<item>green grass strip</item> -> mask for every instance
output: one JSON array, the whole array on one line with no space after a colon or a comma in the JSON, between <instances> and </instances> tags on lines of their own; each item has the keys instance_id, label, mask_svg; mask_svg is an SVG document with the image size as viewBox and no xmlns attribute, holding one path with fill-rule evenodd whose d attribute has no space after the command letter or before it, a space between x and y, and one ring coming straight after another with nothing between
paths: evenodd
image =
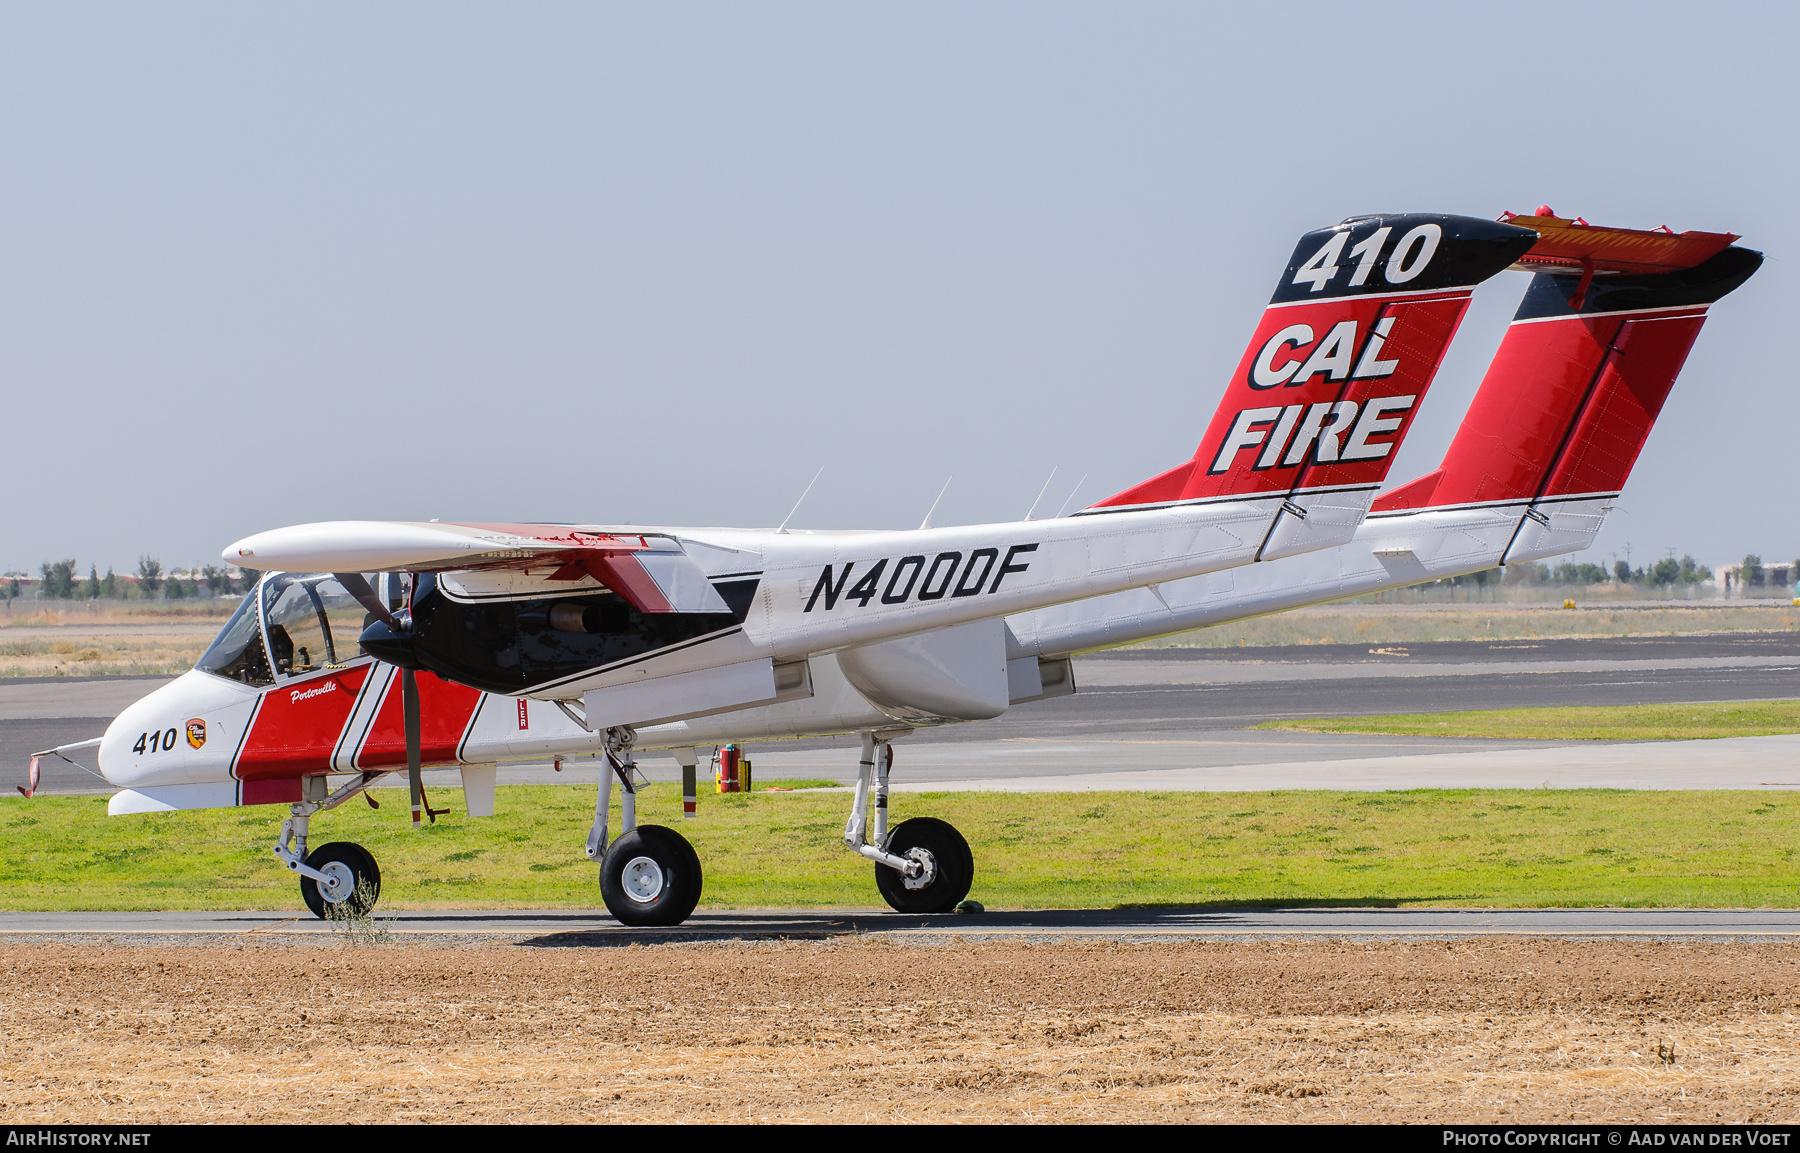
<instances>
[{"instance_id":1,"label":"green grass strip","mask_svg":"<svg viewBox=\"0 0 1800 1153\"><path fill-rule=\"evenodd\" d=\"M978 867L972 897L997 908L1110 907L1138 905L1631 906L1797 907L1800 795L1754 791L1419 790L1375 793L1292 791L1267 793L895 794L895 819L931 814L954 822L970 840ZM37 798L0 801L0 829L9 848L0 859L0 908L12 910L301 908L295 880L268 852L286 810L278 806L108 818L103 798ZM432 802L458 811L419 831L410 829L403 790L379 790L380 812L355 801L314 820L312 845L347 839L366 845L381 862L385 908L598 908L597 870L581 851L594 804L592 787L544 785L500 788L495 818L469 820L455 790L433 791ZM641 794L641 820L676 827L694 843L705 868L704 908L879 906L870 864L846 851L840 839L850 797L841 791L703 795L698 820L682 821L678 788L657 784Z\"/></svg>"},{"instance_id":2,"label":"green grass strip","mask_svg":"<svg viewBox=\"0 0 1800 1153\"><path fill-rule=\"evenodd\" d=\"M1267 730L1338 733L1552 740L1679 740L1800 733L1800 701L1781 701L1625 706L1575 706L1272 721L1254 727Z\"/></svg>"}]
</instances>

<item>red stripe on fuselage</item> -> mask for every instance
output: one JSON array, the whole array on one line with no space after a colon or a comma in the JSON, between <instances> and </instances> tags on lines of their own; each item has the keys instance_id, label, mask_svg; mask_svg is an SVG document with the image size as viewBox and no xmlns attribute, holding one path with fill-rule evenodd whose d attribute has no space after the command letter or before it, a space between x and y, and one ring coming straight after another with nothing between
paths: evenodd
<instances>
[{"instance_id":1,"label":"red stripe on fuselage","mask_svg":"<svg viewBox=\"0 0 1800 1153\"><path fill-rule=\"evenodd\" d=\"M482 691L444 680L429 672L421 671L415 675L420 699L420 744L423 764L453 764L457 762L457 752L482 695ZM405 767L406 757L401 677L395 675L389 683L375 719L354 761L362 769Z\"/></svg>"},{"instance_id":2,"label":"red stripe on fuselage","mask_svg":"<svg viewBox=\"0 0 1800 1153\"><path fill-rule=\"evenodd\" d=\"M328 772L334 749L355 706L356 697L369 672L368 666L338 670L288 682L264 692L233 768L233 775L247 782Z\"/></svg>"}]
</instances>

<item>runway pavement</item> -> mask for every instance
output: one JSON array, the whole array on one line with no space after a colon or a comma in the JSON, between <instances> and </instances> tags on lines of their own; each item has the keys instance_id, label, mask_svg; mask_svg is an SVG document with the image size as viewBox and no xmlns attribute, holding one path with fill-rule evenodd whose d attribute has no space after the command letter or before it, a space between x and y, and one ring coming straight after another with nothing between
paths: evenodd
<instances>
[{"instance_id":1,"label":"runway pavement","mask_svg":"<svg viewBox=\"0 0 1800 1153\"><path fill-rule=\"evenodd\" d=\"M1800 786L1796 738L1563 746L1516 742L1258 732L1246 727L1271 719L1486 708L1800 698L1800 633L1760 633L1671 637L1374 645L1285 646L1254 649L1147 649L1077 657L1077 695L1015 707L997 720L920 731L896 746L899 787L1052 788L1369 788L1533 786L1667 788L1788 788ZM22 778L30 752L99 735L117 712L167 678L110 678L0 681L0 763ZM855 772L852 738L758 744L750 749L760 779L807 777L850 781ZM546 764L502 766L502 783L589 780L598 767L575 760L559 775ZM109 793L112 787L73 766L51 761L45 767L46 792ZM669 757L649 753L641 762L651 779L674 780L677 770Z\"/></svg>"},{"instance_id":2,"label":"runway pavement","mask_svg":"<svg viewBox=\"0 0 1800 1153\"><path fill-rule=\"evenodd\" d=\"M1439 939L1493 936L1743 940L1781 942L1800 938L1800 910L1592 909L1405 909L1370 907L1251 909L1189 907L1140 909L996 911L970 915L916 916L871 909L701 911L674 929L631 929L620 925L605 910L451 910L404 912L376 919L397 944L449 946L615 947L653 943L881 936L900 943L947 944L983 938L1205 940L1281 937L1378 939ZM152 912L0 913L0 943L54 940L131 945L261 944L278 945L337 945L343 930L301 912Z\"/></svg>"}]
</instances>

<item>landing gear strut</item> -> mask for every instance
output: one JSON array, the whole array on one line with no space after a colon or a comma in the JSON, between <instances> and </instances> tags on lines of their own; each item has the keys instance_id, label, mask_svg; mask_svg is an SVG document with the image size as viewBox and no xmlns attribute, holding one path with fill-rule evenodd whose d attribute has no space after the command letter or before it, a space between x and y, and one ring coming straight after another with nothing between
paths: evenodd
<instances>
[{"instance_id":1,"label":"landing gear strut","mask_svg":"<svg viewBox=\"0 0 1800 1153\"><path fill-rule=\"evenodd\" d=\"M302 777L303 800L290 806L291 817L283 824L280 837L272 852L299 876L302 900L316 917L327 919L342 916L360 917L367 914L378 901L381 883L379 869L372 855L358 844L335 841L308 852L307 839L312 814L329 810L361 792L387 773L368 772L327 795L327 779L321 775Z\"/></svg>"},{"instance_id":2,"label":"landing gear strut","mask_svg":"<svg viewBox=\"0 0 1800 1153\"><path fill-rule=\"evenodd\" d=\"M892 744L879 733L863 732L863 752L852 812L844 830L846 845L875 862L876 885L889 905L900 913L949 913L966 897L973 880L973 857L966 841L952 825L934 818L911 818L890 831L887 827L890 772L893 760ZM868 803L872 791L875 799L875 817L872 830L868 818Z\"/></svg>"},{"instance_id":3,"label":"landing gear strut","mask_svg":"<svg viewBox=\"0 0 1800 1153\"><path fill-rule=\"evenodd\" d=\"M604 903L615 918L625 925L647 927L679 925L693 912L702 893L702 870L697 856L688 841L673 830L660 826L639 826L636 821L636 771L631 749L636 734L629 728L614 728L607 731L606 759L609 769L599 786L595 819L587 843L587 856L600 861L599 881ZM607 829L613 780L615 775L621 787L622 832L609 845Z\"/></svg>"}]
</instances>

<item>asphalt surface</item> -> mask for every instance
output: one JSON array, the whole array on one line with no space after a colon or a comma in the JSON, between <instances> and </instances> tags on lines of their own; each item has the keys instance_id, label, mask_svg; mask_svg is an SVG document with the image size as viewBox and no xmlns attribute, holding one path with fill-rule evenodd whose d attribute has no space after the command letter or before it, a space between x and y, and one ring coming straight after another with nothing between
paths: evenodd
<instances>
[{"instance_id":1,"label":"asphalt surface","mask_svg":"<svg viewBox=\"0 0 1800 1153\"><path fill-rule=\"evenodd\" d=\"M1209 767L1286 765L1414 757L1442 753L1503 753L1541 747L1536 743L1249 732L1247 726L1280 719L1581 704L1606 705L1800 698L1800 635L1795 632L1669 637L1411 644L1286 646L1245 649L1154 649L1094 654L1076 659L1077 695L1016 706L996 720L924 730L903 739L898 762L918 782ZM0 681L0 773L9 767L20 782L31 752L100 735L117 711L167 678L108 678ZM763 779L801 775L847 781L854 775L853 737L753 745L751 754ZM113 789L75 765L45 760L45 792L108 793ZM582 780L589 769L577 762L559 776L546 765L503 766L502 782ZM651 754L641 761L651 779L674 779L677 772L670 758ZM1800 780L1798 768L1766 771L1745 788ZM1410 771L1367 787L1414 787L1422 782ZM1326 784L1275 785L1262 775L1246 786L1223 783L1200 787L1330 787ZM1029 754L1016 752L1024 741L1047 746Z\"/></svg>"},{"instance_id":2,"label":"asphalt surface","mask_svg":"<svg viewBox=\"0 0 1800 1153\"><path fill-rule=\"evenodd\" d=\"M615 947L663 942L833 938L877 935L901 942L945 943L986 938L1238 939L1264 937L1439 939L1496 936L1790 941L1800 937L1800 910L1592 909L1405 909L1345 906L1280 909L1163 908L1141 909L998 911L967 915L911 916L880 910L767 910L701 911L674 929L633 929L622 926L603 910L515 911L451 910L404 912L376 919L398 943L435 946L515 944L538 947ZM154 912L0 913L0 942L59 940L149 945L240 944L336 945L342 931L303 912L228 912Z\"/></svg>"},{"instance_id":3,"label":"asphalt surface","mask_svg":"<svg viewBox=\"0 0 1800 1153\"><path fill-rule=\"evenodd\" d=\"M1721 636L1489 642L1445 642L1389 646L1319 645L1243 649L1133 650L1080 657L1076 668L1077 694L1016 707L993 721L918 734L912 741L953 740L979 728L989 737L1023 735L1042 737L1217 731L1281 719L1528 707L1779 699L1800 697L1800 634L1737 634Z\"/></svg>"}]
</instances>

